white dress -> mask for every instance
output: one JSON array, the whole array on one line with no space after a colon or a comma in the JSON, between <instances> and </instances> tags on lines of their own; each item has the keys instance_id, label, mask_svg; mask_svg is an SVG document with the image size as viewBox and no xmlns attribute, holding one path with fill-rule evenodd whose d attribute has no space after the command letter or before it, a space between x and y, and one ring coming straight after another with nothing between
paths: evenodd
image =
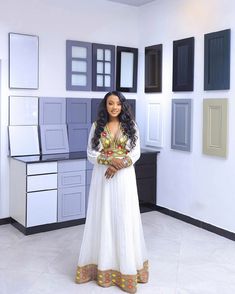
<instances>
[{"instance_id":1,"label":"white dress","mask_svg":"<svg viewBox=\"0 0 235 294\"><path fill-rule=\"evenodd\" d=\"M138 282L144 283L148 281L148 263L142 226L140 215L135 172L133 164L140 158L140 147L138 127L136 125L136 131L137 138L136 145L129 153L130 147L130 142L124 134L120 125L118 136L114 139L107 125L101 135L99 151L93 150L91 146L91 139L93 138L95 129L95 123L93 123L89 135L87 151L88 160L94 165L90 187L87 214L85 228L81 247L76 275L76 283L83 283L92 280L96 280L99 285L105 287L116 285L126 292L135 293ZM108 167L108 160L112 157L127 157L129 166L118 171L113 178L106 179L105 172Z\"/></svg>"}]
</instances>

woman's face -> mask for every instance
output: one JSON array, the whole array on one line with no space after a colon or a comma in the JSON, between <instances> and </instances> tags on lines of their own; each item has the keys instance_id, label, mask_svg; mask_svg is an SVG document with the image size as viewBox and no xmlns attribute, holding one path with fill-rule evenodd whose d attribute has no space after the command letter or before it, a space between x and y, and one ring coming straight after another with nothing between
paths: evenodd
<instances>
[{"instance_id":1,"label":"woman's face","mask_svg":"<svg viewBox=\"0 0 235 294\"><path fill-rule=\"evenodd\" d=\"M109 115L109 117L115 118L118 117L118 116L121 112L121 107L122 109L121 103L118 96L114 95L110 95L107 99L106 104L107 111Z\"/></svg>"}]
</instances>

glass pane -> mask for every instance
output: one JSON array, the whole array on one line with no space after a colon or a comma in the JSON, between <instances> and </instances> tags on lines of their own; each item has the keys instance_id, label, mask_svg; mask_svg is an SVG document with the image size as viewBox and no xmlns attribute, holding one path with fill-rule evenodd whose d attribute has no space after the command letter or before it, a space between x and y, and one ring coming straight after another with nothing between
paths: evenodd
<instances>
[{"instance_id":1,"label":"glass pane","mask_svg":"<svg viewBox=\"0 0 235 294\"><path fill-rule=\"evenodd\" d=\"M73 60L72 63L72 71L83 72L87 72L87 62L85 61L81 61Z\"/></svg>"},{"instance_id":2,"label":"glass pane","mask_svg":"<svg viewBox=\"0 0 235 294\"><path fill-rule=\"evenodd\" d=\"M103 51L105 50L101 49L97 49L97 60L103 60L104 59L103 55Z\"/></svg>"},{"instance_id":3,"label":"glass pane","mask_svg":"<svg viewBox=\"0 0 235 294\"><path fill-rule=\"evenodd\" d=\"M105 49L105 61L111 61L111 50L109 49Z\"/></svg>"},{"instance_id":4,"label":"glass pane","mask_svg":"<svg viewBox=\"0 0 235 294\"><path fill-rule=\"evenodd\" d=\"M97 86L99 87L103 87L103 75L97 75Z\"/></svg>"},{"instance_id":5,"label":"glass pane","mask_svg":"<svg viewBox=\"0 0 235 294\"><path fill-rule=\"evenodd\" d=\"M72 46L72 58L87 58L87 48L84 47Z\"/></svg>"},{"instance_id":6,"label":"glass pane","mask_svg":"<svg viewBox=\"0 0 235 294\"><path fill-rule=\"evenodd\" d=\"M97 62L97 73L103 73L103 62Z\"/></svg>"},{"instance_id":7,"label":"glass pane","mask_svg":"<svg viewBox=\"0 0 235 294\"><path fill-rule=\"evenodd\" d=\"M105 62L105 74L110 74L111 72L111 63L107 62Z\"/></svg>"},{"instance_id":8,"label":"glass pane","mask_svg":"<svg viewBox=\"0 0 235 294\"><path fill-rule=\"evenodd\" d=\"M86 86L87 84L87 79L86 75L82 74L72 74L72 86Z\"/></svg>"},{"instance_id":9,"label":"glass pane","mask_svg":"<svg viewBox=\"0 0 235 294\"><path fill-rule=\"evenodd\" d=\"M111 79L109 75L105 75L105 87L110 87L111 83Z\"/></svg>"},{"instance_id":10,"label":"glass pane","mask_svg":"<svg viewBox=\"0 0 235 294\"><path fill-rule=\"evenodd\" d=\"M133 86L133 78L134 60L134 53L128 52L121 52L121 77L120 86L125 88L132 88Z\"/></svg>"}]
</instances>

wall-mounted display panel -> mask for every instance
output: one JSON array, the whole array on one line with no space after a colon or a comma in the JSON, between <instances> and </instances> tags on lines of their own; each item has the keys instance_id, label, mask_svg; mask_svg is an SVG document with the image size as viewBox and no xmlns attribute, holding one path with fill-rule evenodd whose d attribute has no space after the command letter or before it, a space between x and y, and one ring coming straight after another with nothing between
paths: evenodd
<instances>
[{"instance_id":1,"label":"wall-mounted display panel","mask_svg":"<svg viewBox=\"0 0 235 294\"><path fill-rule=\"evenodd\" d=\"M185 151L190 151L191 149L191 110L191 106L192 104L191 99L173 99L172 102L172 107L171 128L171 148L174 149Z\"/></svg>"},{"instance_id":2,"label":"wall-mounted display panel","mask_svg":"<svg viewBox=\"0 0 235 294\"><path fill-rule=\"evenodd\" d=\"M32 155L36 155L40 154L39 144L38 133L38 127L36 126L9 126L8 132L9 131L10 156Z\"/></svg>"},{"instance_id":3,"label":"wall-mounted display panel","mask_svg":"<svg viewBox=\"0 0 235 294\"><path fill-rule=\"evenodd\" d=\"M146 118L147 116L146 125L146 132L145 143L147 146L158 147L162 147L163 145L163 131L162 112L162 108L160 103L152 99L147 101L146 110L147 108Z\"/></svg>"},{"instance_id":4,"label":"wall-mounted display panel","mask_svg":"<svg viewBox=\"0 0 235 294\"><path fill-rule=\"evenodd\" d=\"M145 92L148 93L157 92L161 92L162 90L162 44L151 46L145 48Z\"/></svg>"},{"instance_id":5,"label":"wall-mounted display panel","mask_svg":"<svg viewBox=\"0 0 235 294\"><path fill-rule=\"evenodd\" d=\"M69 152L68 140L67 129L66 125L42 125L40 126L40 130L41 148L42 154L48 154L65 153Z\"/></svg>"},{"instance_id":6,"label":"wall-mounted display panel","mask_svg":"<svg viewBox=\"0 0 235 294\"><path fill-rule=\"evenodd\" d=\"M10 111L9 120L9 125L38 125L38 98L36 97L16 96L10 96L9 99L9 113Z\"/></svg>"},{"instance_id":7,"label":"wall-mounted display panel","mask_svg":"<svg viewBox=\"0 0 235 294\"><path fill-rule=\"evenodd\" d=\"M111 45L107 45L101 44L92 43L92 90L95 91L110 91L114 90L115 82L115 46Z\"/></svg>"},{"instance_id":8,"label":"wall-mounted display panel","mask_svg":"<svg viewBox=\"0 0 235 294\"><path fill-rule=\"evenodd\" d=\"M81 91L91 91L92 85L92 44L87 42L75 41L71 40L67 40L66 43L66 90Z\"/></svg>"},{"instance_id":9,"label":"wall-mounted display panel","mask_svg":"<svg viewBox=\"0 0 235 294\"><path fill-rule=\"evenodd\" d=\"M86 124L91 122L91 99L87 98L77 98L79 99L73 98L66 98L66 110L67 124Z\"/></svg>"},{"instance_id":10,"label":"wall-mounted display panel","mask_svg":"<svg viewBox=\"0 0 235 294\"><path fill-rule=\"evenodd\" d=\"M39 85L39 40L38 36L14 33L9 33L9 88L22 89L38 89Z\"/></svg>"},{"instance_id":11,"label":"wall-mounted display panel","mask_svg":"<svg viewBox=\"0 0 235 294\"><path fill-rule=\"evenodd\" d=\"M173 91L193 91L194 79L194 37L190 37L192 38L188 38L179 40L173 42L173 83L172 87Z\"/></svg>"},{"instance_id":12,"label":"wall-mounted display panel","mask_svg":"<svg viewBox=\"0 0 235 294\"><path fill-rule=\"evenodd\" d=\"M82 126L81 124L69 124L68 127L69 148L69 151L72 152L84 151L87 149L87 145L89 133L91 125L92 124Z\"/></svg>"},{"instance_id":13,"label":"wall-mounted display panel","mask_svg":"<svg viewBox=\"0 0 235 294\"><path fill-rule=\"evenodd\" d=\"M227 114L228 102L225 98L223 99L204 99L203 104L203 153L205 154L226 157L227 153Z\"/></svg>"},{"instance_id":14,"label":"wall-mounted display panel","mask_svg":"<svg viewBox=\"0 0 235 294\"><path fill-rule=\"evenodd\" d=\"M222 90L230 88L230 39L231 29L225 30L207 34L205 34L204 39L204 90Z\"/></svg>"},{"instance_id":15,"label":"wall-mounted display panel","mask_svg":"<svg viewBox=\"0 0 235 294\"><path fill-rule=\"evenodd\" d=\"M40 125L47 125L51 124L55 125L60 124L65 124L66 122L66 99L64 98L48 98L40 97L39 102L39 121Z\"/></svg>"},{"instance_id":16,"label":"wall-mounted display panel","mask_svg":"<svg viewBox=\"0 0 235 294\"><path fill-rule=\"evenodd\" d=\"M127 92L137 92L137 79L138 57L138 49L136 48L125 47L117 46L117 59L116 80L116 88L118 91Z\"/></svg>"}]
</instances>

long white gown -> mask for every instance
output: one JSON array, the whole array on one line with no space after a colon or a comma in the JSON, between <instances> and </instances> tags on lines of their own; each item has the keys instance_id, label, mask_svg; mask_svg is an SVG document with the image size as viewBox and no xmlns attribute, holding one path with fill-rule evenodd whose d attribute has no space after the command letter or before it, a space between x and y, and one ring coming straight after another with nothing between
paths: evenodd
<instances>
[{"instance_id":1,"label":"long white gown","mask_svg":"<svg viewBox=\"0 0 235 294\"><path fill-rule=\"evenodd\" d=\"M118 135L115 139L107 127L107 125L101 135L99 151L93 150L91 146L91 139L93 138L95 129L95 123L93 123L89 135L87 151L88 160L94 165L89 194L89 200L85 228L79 258L76 276L76 283L83 283L92 280L96 280L99 285L105 287L116 285L126 292L135 293L137 289L137 282L144 283L148 282L148 262L140 215L135 172L133 164L140 158L140 150L139 131L136 124L137 138L136 145L129 153L130 147L130 142L124 134L120 125ZM129 166L118 171L113 178L108 179L104 176L107 169L108 160L112 157L127 157Z\"/></svg>"}]
</instances>

